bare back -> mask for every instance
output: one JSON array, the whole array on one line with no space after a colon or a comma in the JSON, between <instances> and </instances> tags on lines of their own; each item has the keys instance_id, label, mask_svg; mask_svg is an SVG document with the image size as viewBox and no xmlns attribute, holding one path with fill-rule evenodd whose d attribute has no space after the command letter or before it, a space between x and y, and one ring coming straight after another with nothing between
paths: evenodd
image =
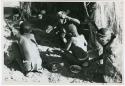
<instances>
[{"instance_id":1,"label":"bare back","mask_svg":"<svg viewBox=\"0 0 125 86\"><path fill-rule=\"evenodd\" d=\"M71 38L72 42L72 44L71 48L73 53L75 57L82 58L86 57L85 56L86 51L87 53L87 43L83 35L78 35L80 36L74 37Z\"/></svg>"},{"instance_id":2,"label":"bare back","mask_svg":"<svg viewBox=\"0 0 125 86\"><path fill-rule=\"evenodd\" d=\"M37 45L31 40L34 40L35 39L33 34L23 34L25 35L21 35L20 38L19 45L20 43L21 49L22 51L25 59L24 60L24 61L28 61L31 62L31 63L33 67L32 71L33 70L36 70L41 68L42 61L40 55L39 51L38 50Z\"/></svg>"}]
</instances>

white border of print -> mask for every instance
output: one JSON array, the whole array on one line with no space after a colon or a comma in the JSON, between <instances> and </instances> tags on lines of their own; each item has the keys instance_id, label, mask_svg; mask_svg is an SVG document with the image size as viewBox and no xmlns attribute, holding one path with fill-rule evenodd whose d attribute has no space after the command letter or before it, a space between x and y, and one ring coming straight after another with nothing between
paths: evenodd
<instances>
[{"instance_id":1,"label":"white border of print","mask_svg":"<svg viewBox=\"0 0 125 86\"><path fill-rule=\"evenodd\" d=\"M1 0L0 3L0 7L1 5L0 10L0 24L1 22L0 27L0 85L8 85L13 86L14 85L18 85L22 86L27 85L33 86L36 85L37 86L42 84L40 83L20 83L16 82L18 83L13 82L15 83L12 82L8 84L3 82L2 79L1 75L2 77L2 69L3 65L2 67L3 63L3 53L2 48L3 50L2 34L2 30L1 27L2 29L3 14L3 6L5 1L9 1L7 2L12 1L10 2L16 1L20 1L35 2L92 2L96 1L96 2L100 1L103 2L101 1L105 2L120 1L122 1L124 5L124 9L125 7L125 1L123 0L59 0L61 1L57 0ZM96 86L96 85L100 86L107 85L112 86L116 85L119 86L124 86L125 80L124 71L125 73L125 68L122 69L124 69L123 72L123 80L122 84L118 84L112 83L114 84L109 83L111 84L107 84L101 83L102 84L98 83L100 84L96 83L92 83L86 84L86 83L83 85L90 86ZM125 52L124 54L125 50L125 38L123 38L123 49L124 47L123 54L123 64L124 62L123 66L125 67L124 65L125 65L124 61L125 62L124 56L125 58ZM124 28L123 30L123 37L125 37L125 29ZM55 86L55 84L52 84L46 83L49 84L48 86L50 85ZM79 85L77 84L68 84L71 85ZM123 16L124 20L123 22L124 24L125 20L125 16L124 18ZM125 8L124 10L124 14L122 15L125 15ZM122 25L124 25L123 27L125 28L125 25L125 24ZM61 85L64 86L69 86L67 85ZM79 86L81 86L84 84L81 85L80 83ZM56 86L60 86L58 85L56 84ZM20 85L21 84L23 85Z\"/></svg>"}]
</instances>

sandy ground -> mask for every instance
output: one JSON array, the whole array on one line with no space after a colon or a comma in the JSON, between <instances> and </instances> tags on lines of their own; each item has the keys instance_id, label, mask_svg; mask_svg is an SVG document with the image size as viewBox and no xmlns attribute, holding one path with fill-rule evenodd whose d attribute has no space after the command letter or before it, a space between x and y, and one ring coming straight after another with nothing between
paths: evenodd
<instances>
[{"instance_id":1,"label":"sandy ground","mask_svg":"<svg viewBox=\"0 0 125 86\"><path fill-rule=\"evenodd\" d=\"M44 57L45 62L43 64L43 72L41 73L35 72L31 72L29 73L25 76L20 70L19 66L16 62L12 61L12 62L9 60L15 59L13 57L9 58L8 63L9 64L4 65L3 68L3 80L6 82L14 81L19 82L35 82L47 84L48 83L62 83L60 84L68 83L66 84L73 83L85 83L96 82L94 81L93 80L93 71L95 71L95 68L91 67L86 69L82 69L79 73L76 74L71 72L69 68L69 64L67 64L67 62L62 60L61 56L56 52L54 53L49 53L48 55L47 50L48 48L57 50L61 50L58 48L54 48L46 46L43 46L39 45L40 49L41 47L43 51L42 52L42 57ZM57 72L53 72L51 66L53 62L60 63L58 64L62 63L61 64L63 63L63 65ZM5 44L10 43L10 44L7 45L11 45L12 42L9 41L11 40L5 42L7 43Z\"/></svg>"},{"instance_id":2,"label":"sandy ground","mask_svg":"<svg viewBox=\"0 0 125 86\"><path fill-rule=\"evenodd\" d=\"M31 72L26 75L26 76L22 73L18 67L20 66L15 62L15 63L13 62L3 66L3 80L6 82L10 81L23 82L35 82L47 84L48 83L62 83L60 84L69 83L88 83L93 82L92 80L92 76L93 76L91 73L91 77L88 73L87 75L88 71L87 73L88 70L83 70L79 73L75 74L70 71L69 66L69 65L64 62L62 62L61 56L54 54L44 54L46 50L47 48L48 50L48 45L47 47L45 46L39 46L43 49L42 53L43 52L42 54L47 55L43 58L48 58L45 60L47 60L45 64L44 65L43 72L41 73L35 72ZM63 63L63 67L60 68L58 72L54 72L51 70L51 66L53 62L62 63ZM57 51L57 48L56 49Z\"/></svg>"},{"instance_id":3,"label":"sandy ground","mask_svg":"<svg viewBox=\"0 0 125 86\"><path fill-rule=\"evenodd\" d=\"M63 83L61 84L66 83L85 83L83 82L89 83L89 81L84 81L76 78L72 78L68 77L70 78L61 75L61 74L56 73L52 73L45 69L44 68L43 73L35 73L31 72L26 76L22 75L24 74L19 71L11 69L13 70L11 70L5 66L4 65L3 77L4 75L3 79L6 81L11 81L22 82L26 83L24 82L36 82L45 84L50 83Z\"/></svg>"},{"instance_id":4,"label":"sandy ground","mask_svg":"<svg viewBox=\"0 0 125 86\"><path fill-rule=\"evenodd\" d=\"M4 35L3 33L4 39L3 39L5 46L4 44L4 49L3 49L6 54L6 56L4 56L4 63L5 65L3 67L3 80L5 83L8 82L12 81L13 82L21 82L25 83L32 82L34 83L37 82L41 84L55 83L62 84L66 83L67 84L74 83L79 84L88 83L92 83L103 82L102 75L98 73L100 72L97 70L102 68L96 63L94 63L90 66L86 68L82 68L82 70L78 73L72 73L69 67L71 67L70 66L67 61L62 58L64 58L60 53L59 43L58 38L56 35L50 34L45 34L44 30L43 32L36 31L34 33L37 43L38 41L39 47L40 47L42 51L41 52L41 57L43 60L43 69L42 73L35 72L31 72L29 73L25 76L20 70L19 65L13 60L15 60L15 56L17 57L20 55L16 55L17 53L17 49L16 51L17 46L12 46L12 43L16 40L13 40L12 36L11 38L11 34L10 30L5 27L4 30ZM52 64L56 62L58 64L64 64L60 67L59 67L57 72L53 72L52 69ZM47 48L55 50L52 53L48 53L48 52ZM14 52L15 54L13 54ZM11 46L13 47L10 47Z\"/></svg>"}]
</instances>

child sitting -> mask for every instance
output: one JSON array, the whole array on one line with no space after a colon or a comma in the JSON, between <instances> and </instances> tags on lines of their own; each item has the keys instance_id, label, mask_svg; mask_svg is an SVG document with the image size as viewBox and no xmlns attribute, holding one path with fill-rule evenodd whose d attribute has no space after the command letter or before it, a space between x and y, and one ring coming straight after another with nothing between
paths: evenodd
<instances>
[{"instance_id":1,"label":"child sitting","mask_svg":"<svg viewBox=\"0 0 125 86\"><path fill-rule=\"evenodd\" d=\"M21 22L20 28L20 32L18 31L12 26L8 24L8 25L10 28L15 38L17 38L18 42L18 43L22 57L23 58L19 58L19 60L23 61L20 63L18 63L22 66L21 64L23 63L23 67L21 67L24 72L24 69L26 73L27 72L34 71L41 72L42 66L42 59L41 59L39 51L37 45L34 35L34 34L31 33L32 30L31 25L29 22L25 21L22 23Z\"/></svg>"},{"instance_id":2,"label":"child sitting","mask_svg":"<svg viewBox=\"0 0 125 86\"><path fill-rule=\"evenodd\" d=\"M73 53L65 52L64 53L66 57L72 65L76 65L74 64L79 65L86 67L87 65L88 67L88 62L85 60L88 60L87 51L87 42L84 36L85 35L79 35L77 31L77 29L75 25L69 25L69 29L72 35L71 39L70 40L67 44L67 46L66 50L68 51L72 50L70 51Z\"/></svg>"},{"instance_id":3,"label":"child sitting","mask_svg":"<svg viewBox=\"0 0 125 86\"><path fill-rule=\"evenodd\" d=\"M119 40L117 34L116 36L110 28L101 28L99 31L98 29L97 38L99 42L103 47L103 54L101 55L103 59L104 63L103 62L104 76L103 74L104 78L104 81L107 82L122 82L122 68L121 70L122 66L122 59L120 55L121 55L122 46L120 46Z\"/></svg>"}]
</instances>

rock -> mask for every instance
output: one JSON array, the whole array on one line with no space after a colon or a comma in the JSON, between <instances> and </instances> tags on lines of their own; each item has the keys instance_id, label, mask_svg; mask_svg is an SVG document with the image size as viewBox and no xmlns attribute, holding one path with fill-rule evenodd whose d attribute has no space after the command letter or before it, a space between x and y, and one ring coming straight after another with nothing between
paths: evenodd
<instances>
[{"instance_id":1,"label":"rock","mask_svg":"<svg viewBox=\"0 0 125 86\"><path fill-rule=\"evenodd\" d=\"M19 58L21 55L19 51L19 48L17 42L11 41L7 41L6 45L5 43L4 54L4 62L5 64L9 64L13 62L15 60L17 59L15 58Z\"/></svg>"}]
</instances>

